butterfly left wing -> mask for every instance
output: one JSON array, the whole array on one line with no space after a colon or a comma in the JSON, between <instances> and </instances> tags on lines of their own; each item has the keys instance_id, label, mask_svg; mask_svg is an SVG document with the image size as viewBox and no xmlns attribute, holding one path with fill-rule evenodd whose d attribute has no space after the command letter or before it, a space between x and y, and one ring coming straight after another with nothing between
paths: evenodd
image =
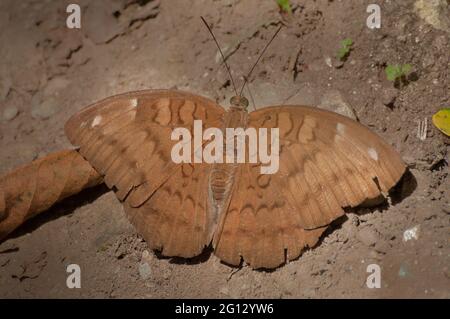
<instances>
[{"instance_id":1,"label":"butterfly left wing","mask_svg":"<svg viewBox=\"0 0 450 319\"><path fill-rule=\"evenodd\" d=\"M266 108L250 113L248 126L256 128L279 128L280 153L279 158L279 171L272 175L261 175L257 165L245 164L241 167L239 178L232 194L230 207L222 219L214 240L216 253L221 259L232 264L239 264L241 256L255 268L273 268L284 262L285 251L289 260L299 256L302 247L315 243L325 227L344 213L343 207L355 207L367 199L375 198L395 185L403 174L405 167L398 153L378 136L362 125L338 114L311 107L280 106Z\"/></svg>"},{"instance_id":2,"label":"butterfly left wing","mask_svg":"<svg viewBox=\"0 0 450 319\"><path fill-rule=\"evenodd\" d=\"M209 244L211 231L211 220L206 211L206 202L205 197L210 166L201 163L187 164L175 163L171 157L172 147L178 142L170 139L174 128L186 128L192 134L194 120L202 120L203 128L212 127L221 127L224 109L210 100L193 94L172 90L149 90L123 94L105 99L75 114L66 124L66 134L72 143L80 147L79 151L100 174L104 175L106 184L110 187L115 187L117 197L123 201L129 219L152 248L162 250L163 255L190 257L197 255ZM192 147L192 154L197 151Z\"/></svg>"}]
</instances>

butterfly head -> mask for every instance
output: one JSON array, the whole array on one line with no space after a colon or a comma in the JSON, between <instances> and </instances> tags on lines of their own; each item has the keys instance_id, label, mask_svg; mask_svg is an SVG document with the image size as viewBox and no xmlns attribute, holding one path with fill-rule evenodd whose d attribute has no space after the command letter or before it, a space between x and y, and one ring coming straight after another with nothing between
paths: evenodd
<instances>
[{"instance_id":1,"label":"butterfly head","mask_svg":"<svg viewBox=\"0 0 450 319\"><path fill-rule=\"evenodd\" d=\"M245 110L247 110L248 104L249 106L249 101L243 96L233 96L230 100L230 105L233 107L241 108Z\"/></svg>"}]
</instances>

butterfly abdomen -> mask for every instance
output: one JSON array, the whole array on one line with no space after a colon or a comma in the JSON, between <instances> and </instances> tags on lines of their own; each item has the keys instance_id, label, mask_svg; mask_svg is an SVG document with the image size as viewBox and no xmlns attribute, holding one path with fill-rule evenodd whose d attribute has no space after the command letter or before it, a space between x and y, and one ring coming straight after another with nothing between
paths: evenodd
<instances>
[{"instance_id":1,"label":"butterfly abdomen","mask_svg":"<svg viewBox=\"0 0 450 319\"><path fill-rule=\"evenodd\" d=\"M226 197L233 183L234 173L235 169L233 168L237 165L229 165L230 167L225 167L227 166L221 168L217 167L214 168L211 174L210 183L211 195L213 202L218 203L222 202ZM228 170L227 168L232 168Z\"/></svg>"},{"instance_id":2,"label":"butterfly abdomen","mask_svg":"<svg viewBox=\"0 0 450 319\"><path fill-rule=\"evenodd\" d=\"M232 163L226 163L224 156L224 163L215 163L211 169L208 184L208 209L211 214L214 226L219 221L223 211L227 209L235 179L236 174L239 164L235 161ZM241 128L245 129L247 126L248 114L245 110L237 108L232 108L225 114L224 118L222 130L224 138L224 144L226 144L226 128Z\"/></svg>"}]
</instances>

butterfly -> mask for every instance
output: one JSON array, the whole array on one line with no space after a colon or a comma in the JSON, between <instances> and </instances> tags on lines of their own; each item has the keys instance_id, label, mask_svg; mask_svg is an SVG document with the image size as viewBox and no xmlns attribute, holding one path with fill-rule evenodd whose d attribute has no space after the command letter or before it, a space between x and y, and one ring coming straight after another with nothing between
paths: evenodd
<instances>
[{"instance_id":1,"label":"butterfly","mask_svg":"<svg viewBox=\"0 0 450 319\"><path fill-rule=\"evenodd\" d=\"M244 261L253 268L274 268L298 257L305 248L314 246L330 223L345 213L344 208L357 206L366 200L385 194L398 182L405 170L405 165L397 152L377 135L361 124L341 115L314 107L281 105L262 108L251 112L247 111L248 101L240 95L232 98L228 111L208 98L176 90L146 90L109 97L82 110L71 117L65 125L65 132L71 143L79 147L79 152L102 175L107 186L114 189L119 200L123 201L127 217L151 248L166 256L195 257L211 244L217 257L227 264L238 265ZM230 127L279 129L279 170L273 174L261 174L260 163L175 163L171 158L171 150L176 142L170 138L174 128L183 127L191 131L196 120L201 120L205 129Z\"/></svg>"}]
</instances>

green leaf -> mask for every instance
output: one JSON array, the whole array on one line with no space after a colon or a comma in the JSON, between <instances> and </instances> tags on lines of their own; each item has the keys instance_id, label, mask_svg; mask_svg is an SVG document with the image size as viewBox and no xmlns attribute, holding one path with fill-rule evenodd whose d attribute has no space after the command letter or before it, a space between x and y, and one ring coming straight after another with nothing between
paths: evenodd
<instances>
[{"instance_id":1,"label":"green leaf","mask_svg":"<svg viewBox=\"0 0 450 319\"><path fill-rule=\"evenodd\" d=\"M388 80L391 81L396 81L397 79L407 75L412 70L412 66L409 64L406 64L402 65L389 65L385 68L385 72Z\"/></svg>"},{"instance_id":2,"label":"green leaf","mask_svg":"<svg viewBox=\"0 0 450 319\"><path fill-rule=\"evenodd\" d=\"M406 64L402 66L402 70L401 71L402 75L406 75L411 71L412 67L410 64Z\"/></svg>"},{"instance_id":3,"label":"green leaf","mask_svg":"<svg viewBox=\"0 0 450 319\"><path fill-rule=\"evenodd\" d=\"M338 55L337 55L340 60L342 60L347 57L351 49L351 47L353 44L353 43L352 39L348 38L346 38L340 42L341 46L338 51Z\"/></svg>"},{"instance_id":4,"label":"green leaf","mask_svg":"<svg viewBox=\"0 0 450 319\"><path fill-rule=\"evenodd\" d=\"M341 41L341 46L345 48L348 48L353 45L353 43L352 39L348 38L345 39Z\"/></svg>"},{"instance_id":5,"label":"green leaf","mask_svg":"<svg viewBox=\"0 0 450 319\"><path fill-rule=\"evenodd\" d=\"M399 66L397 65L388 65L385 70L386 75L388 80L391 81L395 81L399 75L400 71L399 70Z\"/></svg>"},{"instance_id":6,"label":"green leaf","mask_svg":"<svg viewBox=\"0 0 450 319\"><path fill-rule=\"evenodd\" d=\"M290 4L290 0L277 0L277 4L279 5L282 10L288 13L290 13L292 12Z\"/></svg>"},{"instance_id":7,"label":"green leaf","mask_svg":"<svg viewBox=\"0 0 450 319\"><path fill-rule=\"evenodd\" d=\"M347 55L348 51L346 48L340 48L338 51L338 58L341 59L342 59Z\"/></svg>"}]
</instances>

